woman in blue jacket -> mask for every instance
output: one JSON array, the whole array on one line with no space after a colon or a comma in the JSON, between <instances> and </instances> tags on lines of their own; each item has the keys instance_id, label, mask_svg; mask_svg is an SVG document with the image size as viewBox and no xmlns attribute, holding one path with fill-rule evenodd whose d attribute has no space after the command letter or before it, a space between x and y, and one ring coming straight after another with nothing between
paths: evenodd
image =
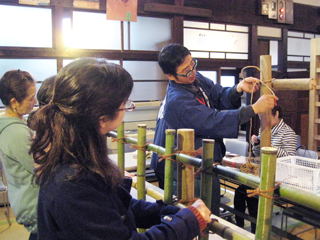
<instances>
[{"instance_id":1,"label":"woman in blue jacket","mask_svg":"<svg viewBox=\"0 0 320 240\"><path fill-rule=\"evenodd\" d=\"M122 121L126 110L134 110L134 104L128 99L133 87L132 77L120 66L107 62L103 59L89 58L83 58L70 63L59 72L56 78L53 93L53 97L49 104L40 109L34 116L36 135L31 149L38 167L36 168L37 180L40 185L38 208L38 240L107 239L113 240L136 239L182 239L192 239L200 234L210 220L210 211L201 200L197 200L192 206L181 210L173 206L166 206L161 200L154 203L133 199L130 195L131 182L127 179L123 181L118 169L107 156L106 135L109 131L116 129ZM144 233L138 233L136 228L150 228Z\"/></svg>"}]
</instances>

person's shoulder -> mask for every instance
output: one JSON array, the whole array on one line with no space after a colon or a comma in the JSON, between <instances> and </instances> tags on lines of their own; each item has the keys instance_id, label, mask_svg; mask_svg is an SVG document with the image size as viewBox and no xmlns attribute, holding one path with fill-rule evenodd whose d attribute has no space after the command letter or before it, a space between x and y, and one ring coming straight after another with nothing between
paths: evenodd
<instances>
[{"instance_id":1,"label":"person's shoulder","mask_svg":"<svg viewBox=\"0 0 320 240\"><path fill-rule=\"evenodd\" d=\"M179 84L173 84L172 88L170 89L168 89L166 96L166 105L175 104L187 98L190 98L190 96L194 95L189 91L179 86ZM181 104L180 102L179 104Z\"/></svg>"},{"instance_id":2,"label":"person's shoulder","mask_svg":"<svg viewBox=\"0 0 320 240\"><path fill-rule=\"evenodd\" d=\"M108 188L100 175L93 173L89 171L83 171L79 176L75 177L75 176L79 170L74 167L67 165L63 165L61 166L57 166L55 171L53 174L53 180L48 183L44 183L46 188L56 192L68 192L72 195L80 195L84 192L88 192L96 190L101 191L102 189L107 190Z\"/></svg>"},{"instance_id":3,"label":"person's shoulder","mask_svg":"<svg viewBox=\"0 0 320 240\"><path fill-rule=\"evenodd\" d=\"M23 133L24 135L27 131L28 134L31 131L24 120L18 118L10 117L0 117L0 134L8 135L15 134Z\"/></svg>"},{"instance_id":4,"label":"person's shoulder","mask_svg":"<svg viewBox=\"0 0 320 240\"><path fill-rule=\"evenodd\" d=\"M280 124L284 127L291 131L293 131L293 130L287 123L286 124L282 118Z\"/></svg>"},{"instance_id":5,"label":"person's shoulder","mask_svg":"<svg viewBox=\"0 0 320 240\"><path fill-rule=\"evenodd\" d=\"M209 78L202 75L201 73L197 72L196 75L196 79L199 81L200 85L200 86L204 87L202 86L210 87L214 85L216 85L213 80L209 79Z\"/></svg>"}]
</instances>

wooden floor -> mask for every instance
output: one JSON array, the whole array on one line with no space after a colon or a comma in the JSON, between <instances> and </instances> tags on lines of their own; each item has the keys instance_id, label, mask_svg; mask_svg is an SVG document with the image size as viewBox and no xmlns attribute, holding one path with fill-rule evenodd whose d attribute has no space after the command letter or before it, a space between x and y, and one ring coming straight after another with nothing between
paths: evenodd
<instances>
[{"instance_id":1,"label":"wooden floor","mask_svg":"<svg viewBox=\"0 0 320 240\"><path fill-rule=\"evenodd\" d=\"M11 210L10 208L10 217L12 224L10 227L5 216L4 211L4 207L0 207L0 240L28 240L29 238L30 233L26 230L24 226L17 223Z\"/></svg>"}]
</instances>

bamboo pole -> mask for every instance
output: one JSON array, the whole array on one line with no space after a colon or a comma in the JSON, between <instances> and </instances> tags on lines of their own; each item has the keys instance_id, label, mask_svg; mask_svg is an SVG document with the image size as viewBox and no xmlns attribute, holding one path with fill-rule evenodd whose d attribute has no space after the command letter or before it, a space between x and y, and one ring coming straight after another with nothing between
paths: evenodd
<instances>
[{"instance_id":1,"label":"bamboo pole","mask_svg":"<svg viewBox=\"0 0 320 240\"><path fill-rule=\"evenodd\" d=\"M310 78L303 78L299 79L275 79L272 84L272 87L277 90L308 90L308 91L315 88L316 84L316 82L314 79Z\"/></svg>"},{"instance_id":2,"label":"bamboo pole","mask_svg":"<svg viewBox=\"0 0 320 240\"><path fill-rule=\"evenodd\" d=\"M220 236L224 239L231 240L247 240L252 239L234 230L229 227L222 224L217 221L214 221L209 224L208 225L209 230L210 230Z\"/></svg>"},{"instance_id":3,"label":"bamboo pole","mask_svg":"<svg viewBox=\"0 0 320 240\"><path fill-rule=\"evenodd\" d=\"M277 149L272 147L263 147L261 150L261 168L260 191L268 191L259 196L258 213L257 220L256 233L255 235L257 240L265 239L266 240L270 239L270 236L272 227L272 223L273 203L274 202L273 197L274 192L269 190L273 189L275 185L275 178L277 155Z\"/></svg>"},{"instance_id":4,"label":"bamboo pole","mask_svg":"<svg viewBox=\"0 0 320 240\"><path fill-rule=\"evenodd\" d=\"M182 170L182 187L181 198L184 200L188 201L194 199L194 167L191 165L186 165L185 163L184 167L185 166ZM177 132L177 147L179 151L194 151L194 130L192 129L178 129Z\"/></svg>"},{"instance_id":5,"label":"bamboo pole","mask_svg":"<svg viewBox=\"0 0 320 240\"><path fill-rule=\"evenodd\" d=\"M320 211L320 200L319 202L320 197L310 193L303 191L297 191L297 188L291 187L287 185L279 185L279 191L280 197L294 203ZM259 187L260 183L260 178L256 176L238 171L218 165L217 168L217 173L222 176L226 178L234 180L242 184L246 185L250 187L255 188Z\"/></svg>"},{"instance_id":6,"label":"bamboo pole","mask_svg":"<svg viewBox=\"0 0 320 240\"><path fill-rule=\"evenodd\" d=\"M195 167L201 167L201 161L203 161L199 158L194 157L184 154L180 153L176 155L176 160L184 164L188 164L191 165Z\"/></svg>"},{"instance_id":7,"label":"bamboo pole","mask_svg":"<svg viewBox=\"0 0 320 240\"><path fill-rule=\"evenodd\" d=\"M138 195L138 199L142 199L144 200L146 199L145 186L145 178L146 158L146 152L140 149L138 149L137 160L137 181ZM143 147L146 143L146 124L138 124L138 147Z\"/></svg>"},{"instance_id":8,"label":"bamboo pole","mask_svg":"<svg viewBox=\"0 0 320 240\"><path fill-rule=\"evenodd\" d=\"M261 68L260 76L260 80L266 84L261 84L261 88L260 93L261 96L265 94L271 94L270 90L269 91L268 86L270 89L271 86L272 75L271 60L271 56L269 55L264 55L260 56L260 70ZM265 113L261 114L260 115L261 121L260 119L261 127L260 125L261 131L260 150L260 152L262 147L270 147L271 145L271 110L270 110Z\"/></svg>"},{"instance_id":9,"label":"bamboo pole","mask_svg":"<svg viewBox=\"0 0 320 240\"><path fill-rule=\"evenodd\" d=\"M168 204L172 205L173 201L172 202L173 188L173 184L174 168L174 164L171 160L165 159L165 170L164 189L164 202ZM165 155L169 155L173 153L174 153L175 139L175 135L176 131L173 129L168 129L164 132L166 132L166 150Z\"/></svg>"},{"instance_id":10,"label":"bamboo pole","mask_svg":"<svg viewBox=\"0 0 320 240\"><path fill-rule=\"evenodd\" d=\"M182 168L185 167L180 164L177 164L177 197L178 199L182 199Z\"/></svg>"},{"instance_id":11,"label":"bamboo pole","mask_svg":"<svg viewBox=\"0 0 320 240\"><path fill-rule=\"evenodd\" d=\"M214 146L215 140L207 139L203 139L202 141L203 145L202 164L202 169L204 169L205 170L207 174L202 174L201 177L201 189L200 196L201 198L209 209L211 209L212 191L212 183L213 185L212 179L212 175L213 171L212 171L214 152Z\"/></svg>"},{"instance_id":12,"label":"bamboo pole","mask_svg":"<svg viewBox=\"0 0 320 240\"><path fill-rule=\"evenodd\" d=\"M125 160L124 155L125 157L125 150L124 152L125 146L124 148L124 143L118 142L117 143L118 162L118 166L121 172L121 176L124 177L125 165ZM117 129L117 134L118 138L122 138L124 135L124 123L123 121Z\"/></svg>"},{"instance_id":13,"label":"bamboo pole","mask_svg":"<svg viewBox=\"0 0 320 240\"><path fill-rule=\"evenodd\" d=\"M213 185L212 175L213 171L212 170L214 154L214 146L215 140L207 139L203 139L202 142L203 149L202 158L202 169L207 173L203 174L201 174L200 197L208 208L211 209L212 193L212 183ZM199 239L202 240L207 240L209 236L201 237L200 235Z\"/></svg>"},{"instance_id":14,"label":"bamboo pole","mask_svg":"<svg viewBox=\"0 0 320 240\"><path fill-rule=\"evenodd\" d=\"M137 195L138 199L146 200L145 184L146 180L145 174L146 166L146 152L142 149L138 149L143 147L146 143L146 124L138 124L138 144L137 165ZM146 229L139 228L138 231L140 233L146 232Z\"/></svg>"}]
</instances>

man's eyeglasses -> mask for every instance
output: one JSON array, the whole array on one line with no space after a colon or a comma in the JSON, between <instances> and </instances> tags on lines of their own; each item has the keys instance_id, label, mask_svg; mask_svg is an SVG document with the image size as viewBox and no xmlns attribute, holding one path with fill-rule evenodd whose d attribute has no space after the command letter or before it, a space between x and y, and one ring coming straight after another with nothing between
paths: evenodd
<instances>
[{"instance_id":1,"label":"man's eyeglasses","mask_svg":"<svg viewBox=\"0 0 320 240\"><path fill-rule=\"evenodd\" d=\"M118 111L124 111L122 110L127 111L129 112L134 110L135 109L135 105L133 101L129 99L125 102L124 108L118 109Z\"/></svg>"},{"instance_id":2,"label":"man's eyeglasses","mask_svg":"<svg viewBox=\"0 0 320 240\"><path fill-rule=\"evenodd\" d=\"M190 69L186 74L178 74L176 73L177 76L186 77L190 77L192 75L193 71L197 66L197 60L193 58L193 62L194 64L192 68L191 67L191 71Z\"/></svg>"}]
</instances>

